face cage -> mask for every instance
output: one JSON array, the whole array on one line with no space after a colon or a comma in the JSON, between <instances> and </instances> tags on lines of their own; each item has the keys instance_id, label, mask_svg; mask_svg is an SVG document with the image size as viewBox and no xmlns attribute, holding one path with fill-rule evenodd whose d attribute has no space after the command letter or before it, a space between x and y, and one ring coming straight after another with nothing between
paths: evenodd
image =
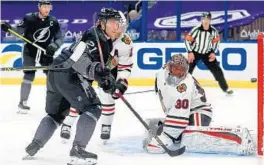
<instances>
[{"instance_id":1,"label":"face cage","mask_svg":"<svg viewBox=\"0 0 264 165\"><path fill-rule=\"evenodd\" d=\"M188 72L189 68L188 62L187 64L184 64L184 62L182 60L177 63L179 64L174 64L174 62L173 61L169 61L167 64L168 70L170 73L171 75L171 67L174 67L178 65L179 66L180 66L183 71L184 71L182 76L177 78L185 77ZM176 77L178 76L170 75Z\"/></svg>"}]
</instances>

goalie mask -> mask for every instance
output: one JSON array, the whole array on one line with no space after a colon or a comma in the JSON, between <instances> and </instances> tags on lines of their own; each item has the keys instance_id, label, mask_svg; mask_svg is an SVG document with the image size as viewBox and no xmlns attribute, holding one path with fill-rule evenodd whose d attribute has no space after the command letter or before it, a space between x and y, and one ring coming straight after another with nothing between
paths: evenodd
<instances>
[{"instance_id":1,"label":"goalie mask","mask_svg":"<svg viewBox=\"0 0 264 165\"><path fill-rule=\"evenodd\" d=\"M181 54L176 54L171 57L171 59L166 64L166 68L168 72L169 76L167 78L167 83L171 85L178 85L186 76L188 72L189 66L187 59Z\"/></svg>"}]
</instances>

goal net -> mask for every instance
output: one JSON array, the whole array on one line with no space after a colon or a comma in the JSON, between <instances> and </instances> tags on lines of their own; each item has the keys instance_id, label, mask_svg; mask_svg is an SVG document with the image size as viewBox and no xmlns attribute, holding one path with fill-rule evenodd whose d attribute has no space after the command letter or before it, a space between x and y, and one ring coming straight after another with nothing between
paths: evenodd
<instances>
[{"instance_id":1,"label":"goal net","mask_svg":"<svg viewBox=\"0 0 264 165\"><path fill-rule=\"evenodd\" d=\"M264 84L263 80L264 72L264 33L260 33L258 36L258 41L257 39L258 45L258 155L263 155L263 150L264 136L263 132L264 132L263 128L264 123L263 116L264 115L263 110L264 96L263 98L264 90Z\"/></svg>"}]
</instances>

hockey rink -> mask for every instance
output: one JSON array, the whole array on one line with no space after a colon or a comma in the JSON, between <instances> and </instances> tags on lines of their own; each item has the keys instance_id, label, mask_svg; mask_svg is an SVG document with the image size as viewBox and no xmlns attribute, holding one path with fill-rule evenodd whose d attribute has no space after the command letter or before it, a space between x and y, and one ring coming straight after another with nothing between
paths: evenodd
<instances>
[{"instance_id":1,"label":"hockey rink","mask_svg":"<svg viewBox=\"0 0 264 165\"><path fill-rule=\"evenodd\" d=\"M31 107L30 113L26 115L16 113L19 100L20 85L9 86L1 85L0 90L1 109L0 113L0 165L66 165L69 159L69 153L74 135L68 143L63 144L59 136L60 128L58 128L54 135L44 148L43 147L33 160L21 160L25 154L24 149L31 141L38 125L41 119L46 115L45 110L45 86L33 86L28 103ZM107 145L102 145L99 137L100 129L100 121L98 122L96 131L87 149L87 150L98 154L98 165L264 165L264 158L253 156L246 157L226 155L202 154L186 153L180 156L172 158L165 154L160 155L146 154L142 148L142 141L144 128L133 114L120 99L116 104L116 112L114 122L112 128L112 136ZM234 89L234 96L227 96L218 88L205 88L207 98L212 105L213 109L213 120L212 125L217 126L232 126L236 127L238 125L249 128L254 137L256 136L257 122L257 89ZM159 101L153 91L148 93L127 95L125 97L143 118L164 117L163 112L160 106ZM138 91L153 89L153 87L130 87L127 92Z\"/></svg>"}]
</instances>

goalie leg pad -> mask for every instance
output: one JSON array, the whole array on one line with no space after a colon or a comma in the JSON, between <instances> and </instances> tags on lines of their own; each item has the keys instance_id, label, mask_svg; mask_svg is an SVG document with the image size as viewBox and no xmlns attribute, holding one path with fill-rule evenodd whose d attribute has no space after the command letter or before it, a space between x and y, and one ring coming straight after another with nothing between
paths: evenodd
<instances>
[{"instance_id":1,"label":"goalie leg pad","mask_svg":"<svg viewBox=\"0 0 264 165\"><path fill-rule=\"evenodd\" d=\"M240 156L246 155L250 155L254 153L256 149L255 144L254 146L253 140L247 128L238 128L216 127L189 127L183 132L182 145L186 145L186 151L188 152L207 153L221 154L242 155Z\"/></svg>"}]
</instances>

